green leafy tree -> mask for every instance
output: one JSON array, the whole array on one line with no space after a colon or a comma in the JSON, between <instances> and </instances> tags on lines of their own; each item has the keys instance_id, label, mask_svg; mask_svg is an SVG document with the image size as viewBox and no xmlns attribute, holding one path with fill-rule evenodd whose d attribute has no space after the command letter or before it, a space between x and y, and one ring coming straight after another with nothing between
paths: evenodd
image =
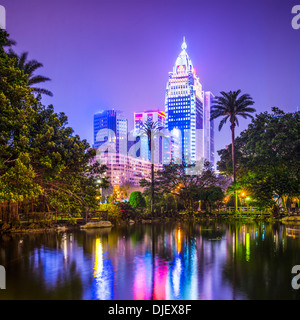
<instances>
[{"instance_id":1,"label":"green leafy tree","mask_svg":"<svg viewBox=\"0 0 300 320\"><path fill-rule=\"evenodd\" d=\"M224 199L224 193L221 187L212 185L208 187L200 189L199 192L199 200L203 201L206 203L207 211L211 212L212 206L213 203L220 202Z\"/></svg>"},{"instance_id":2,"label":"green leafy tree","mask_svg":"<svg viewBox=\"0 0 300 320\"><path fill-rule=\"evenodd\" d=\"M129 204L134 208L144 208L146 207L146 203L145 199L140 191L134 191L130 193Z\"/></svg>"},{"instance_id":3,"label":"green leafy tree","mask_svg":"<svg viewBox=\"0 0 300 320\"><path fill-rule=\"evenodd\" d=\"M169 163L169 165L165 165L163 170L157 172L156 185L157 185L156 189L158 194L169 194L173 195L178 199L184 203L185 209L191 212L195 209L199 199L199 190L209 186L214 185L218 183L218 179L215 174L212 170L209 162L205 162L202 172L194 172L192 164L187 164L183 162L182 164Z\"/></svg>"},{"instance_id":4,"label":"green leafy tree","mask_svg":"<svg viewBox=\"0 0 300 320\"><path fill-rule=\"evenodd\" d=\"M42 208L50 210L56 208L72 213L82 210L86 207L96 208L98 203L96 198L99 188L95 184L95 177L103 175L106 167L93 162L95 150L90 148L86 140L81 140L79 136L74 134L73 129L67 126L67 117L64 113L56 114L52 105L45 108L34 96L28 84L28 76L21 70L16 67L14 59L8 56L2 48L7 42L8 33L0 29L0 201L11 208L12 204L21 205L29 202L42 203Z\"/></svg>"},{"instance_id":5,"label":"green leafy tree","mask_svg":"<svg viewBox=\"0 0 300 320\"><path fill-rule=\"evenodd\" d=\"M267 112L262 113L256 116L246 130L242 132L238 140L238 152L240 156L238 161L240 181L251 193L257 199L266 206L277 206L279 199L286 210L286 202L288 198L299 197L300 191L299 180L300 182L300 140L299 136L300 130L300 112L285 113L277 108L273 108L271 114ZM221 159L218 168L221 166L226 167L229 154L225 152L221 152Z\"/></svg>"},{"instance_id":6,"label":"green leafy tree","mask_svg":"<svg viewBox=\"0 0 300 320\"><path fill-rule=\"evenodd\" d=\"M8 34L4 31L0 29L0 202L8 204L9 208L11 203L16 203L25 199L25 198L37 196L42 190L41 186L33 182L36 174L31 163L31 155L25 147L29 140L29 135L31 124L37 113L38 107L38 102L31 93L31 89L27 86L28 80L24 73L14 66L14 61L4 52L3 47L7 44Z\"/></svg>"}]
</instances>

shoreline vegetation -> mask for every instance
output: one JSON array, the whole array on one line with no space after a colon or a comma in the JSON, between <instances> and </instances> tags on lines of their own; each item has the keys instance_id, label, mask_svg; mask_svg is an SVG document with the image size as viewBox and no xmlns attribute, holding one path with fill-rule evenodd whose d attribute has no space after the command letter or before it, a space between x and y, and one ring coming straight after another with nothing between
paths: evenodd
<instances>
[{"instance_id":1,"label":"shoreline vegetation","mask_svg":"<svg viewBox=\"0 0 300 320\"><path fill-rule=\"evenodd\" d=\"M108 220L91 219L86 223L81 218L66 220L49 222L42 221L38 222L38 221L33 222L20 221L16 223L0 222L0 234L26 233L43 232L58 232L72 230L82 230L102 228L111 228L117 226L123 226L137 224L146 224L172 222L181 222L194 223L206 221L211 221L228 222L239 221L245 223L257 222L261 221L266 222L280 222L284 224L295 225L300 225L300 215L288 215L282 214L276 217L270 214L259 214L249 215L238 213L233 214L225 213L220 214L216 213L202 213L188 214L176 214L176 216L170 217L171 216L147 217L143 218L140 216L133 219Z\"/></svg>"}]
</instances>

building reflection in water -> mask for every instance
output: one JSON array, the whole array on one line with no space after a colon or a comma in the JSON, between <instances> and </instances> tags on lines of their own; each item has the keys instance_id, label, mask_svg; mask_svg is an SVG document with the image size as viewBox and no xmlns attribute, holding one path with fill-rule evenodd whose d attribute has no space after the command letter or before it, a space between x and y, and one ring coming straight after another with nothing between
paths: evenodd
<instances>
[{"instance_id":1,"label":"building reflection in water","mask_svg":"<svg viewBox=\"0 0 300 320\"><path fill-rule=\"evenodd\" d=\"M103 300L112 300L114 297L113 292L114 278L114 274L112 265L110 260L106 257L104 255L102 242L100 238L96 238L95 243L95 254L94 275L95 281L92 285L96 287L93 291L96 299Z\"/></svg>"},{"instance_id":2,"label":"building reflection in water","mask_svg":"<svg viewBox=\"0 0 300 320\"><path fill-rule=\"evenodd\" d=\"M227 299L239 299L253 297L258 293L273 294L272 288L264 284L261 270L274 270L274 278L282 277L282 283L289 283L290 270L291 265L297 264L295 253L300 246L299 231L298 227L285 226L277 224L258 223L222 224L212 224L204 227L200 223L189 226L185 224L147 225L119 228L114 228L110 231L80 232L41 236L37 245L36 239L27 234L21 244L16 241L11 249L2 247L0 264L6 265L6 257L13 261L19 261L15 268L19 268L21 274L25 274L23 287L27 286L26 282L35 283L37 288L42 292L36 295L46 298L57 291L61 290L63 297L80 299L93 299L110 300L115 299L158 300ZM258 292L254 286L264 285ZM18 260L18 256L28 257Z\"/></svg>"},{"instance_id":3,"label":"building reflection in water","mask_svg":"<svg viewBox=\"0 0 300 320\"><path fill-rule=\"evenodd\" d=\"M155 256L149 252L143 256L136 258L136 263L133 290L134 299L142 300L151 299L155 300L186 299L198 299L197 261L196 246L185 246L185 241L182 229L175 229L172 237L164 236L164 246L167 250L168 255L173 256L172 260L167 259L158 252Z\"/></svg>"},{"instance_id":4,"label":"building reflection in water","mask_svg":"<svg viewBox=\"0 0 300 320\"><path fill-rule=\"evenodd\" d=\"M150 252L148 252L143 256L145 257L137 256L135 259L135 271L133 289L133 299L136 300L150 300L152 297L152 286L151 288L152 280L152 257Z\"/></svg>"}]
</instances>

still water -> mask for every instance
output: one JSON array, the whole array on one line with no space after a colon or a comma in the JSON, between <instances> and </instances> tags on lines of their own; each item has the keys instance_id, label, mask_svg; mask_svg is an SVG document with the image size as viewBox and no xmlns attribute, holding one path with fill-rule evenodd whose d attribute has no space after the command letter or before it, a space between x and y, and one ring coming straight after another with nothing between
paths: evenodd
<instances>
[{"instance_id":1,"label":"still water","mask_svg":"<svg viewBox=\"0 0 300 320\"><path fill-rule=\"evenodd\" d=\"M246 224L242 223L229 224L213 222L192 224L178 223L144 224L101 229L16 235L0 237L0 264L6 268L6 290L0 290L0 299L51 299L152 300L233 299L296 299L300 297L299 290L292 289L291 282L294 276L291 272L292 266L300 264L300 240L296 229L281 224L255 223Z\"/></svg>"}]
</instances>

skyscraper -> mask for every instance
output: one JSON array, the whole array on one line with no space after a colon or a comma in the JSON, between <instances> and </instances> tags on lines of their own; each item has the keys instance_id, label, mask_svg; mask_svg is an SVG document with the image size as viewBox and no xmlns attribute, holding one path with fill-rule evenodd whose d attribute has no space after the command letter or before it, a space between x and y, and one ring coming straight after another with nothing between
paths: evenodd
<instances>
[{"instance_id":1,"label":"skyscraper","mask_svg":"<svg viewBox=\"0 0 300 320\"><path fill-rule=\"evenodd\" d=\"M119 111L113 110L104 110L94 114L94 142L93 146L96 150L100 147L105 151L114 152L123 154L127 155L127 140L128 124L128 120L121 115L123 114Z\"/></svg>"},{"instance_id":2,"label":"skyscraper","mask_svg":"<svg viewBox=\"0 0 300 320\"><path fill-rule=\"evenodd\" d=\"M138 113L134 113L134 136L136 137L140 134L140 130L144 123L148 121L149 122L157 123L157 126L164 128L165 126L165 114L163 111L155 110L149 110L151 111L146 111ZM153 159L154 163L159 164L163 164L163 141L162 136L158 134L153 136ZM148 140L146 136L140 136L140 155L142 159L146 159L151 161L151 157L149 148L148 144Z\"/></svg>"},{"instance_id":3,"label":"skyscraper","mask_svg":"<svg viewBox=\"0 0 300 320\"><path fill-rule=\"evenodd\" d=\"M213 103L214 95L209 91L204 92L205 97L205 101L204 126L205 130L204 135L204 158L214 165L214 159L215 161L214 154L214 121L210 121L211 109L213 105Z\"/></svg>"},{"instance_id":4,"label":"skyscraper","mask_svg":"<svg viewBox=\"0 0 300 320\"><path fill-rule=\"evenodd\" d=\"M210 142L211 136L213 139L213 127L210 123L210 110L213 94L203 92L202 85L197 76L191 60L186 51L187 45L184 38L181 48L182 49L176 61L172 72L169 73L169 78L167 83L165 99L166 127L171 133L173 129L179 129L181 137L181 153L176 156L188 163L195 163L203 162L204 159L211 160L212 149L213 145ZM209 131L209 136L205 133ZM208 131L205 127L209 127ZM208 104L206 106L206 100Z\"/></svg>"}]
</instances>

